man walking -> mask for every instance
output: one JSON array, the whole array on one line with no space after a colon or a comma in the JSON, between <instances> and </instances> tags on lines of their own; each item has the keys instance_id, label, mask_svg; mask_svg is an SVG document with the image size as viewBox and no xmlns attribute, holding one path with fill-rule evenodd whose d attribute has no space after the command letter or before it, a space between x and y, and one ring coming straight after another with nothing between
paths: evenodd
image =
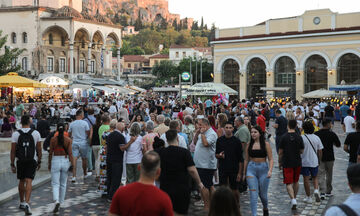
<instances>
[{"instance_id":1,"label":"man walking","mask_svg":"<svg viewBox=\"0 0 360 216\"><path fill-rule=\"evenodd\" d=\"M215 131L211 127L209 122L206 118L199 119L199 128L196 133L194 137L194 142L196 145L194 155L194 162L199 174L200 178L206 188L200 191L204 202L204 206L205 210L209 210L210 199L211 195L215 190L213 183L213 175L216 170L217 166L217 161L215 157L216 143L218 137Z\"/></svg>"},{"instance_id":2,"label":"man walking","mask_svg":"<svg viewBox=\"0 0 360 216\"><path fill-rule=\"evenodd\" d=\"M79 109L76 113L76 120L70 124L68 132L69 132L69 137L73 138L72 139L72 148L74 161L73 164L73 173L72 182L75 183L76 181L76 174L77 160L80 156L82 160L82 166L84 175L84 179L88 177L87 172L87 158L89 145L87 141L88 137L90 134L90 128L87 122L83 120L84 116L83 111Z\"/></svg>"},{"instance_id":3,"label":"man walking","mask_svg":"<svg viewBox=\"0 0 360 216\"><path fill-rule=\"evenodd\" d=\"M219 162L219 181L220 185L229 185L238 203L239 201L239 194L237 186L237 182L239 182L242 178L243 162L244 162L242 146L241 141L233 135L233 126L231 122L227 122L225 126L225 135L217 139L216 146L216 157Z\"/></svg>"},{"instance_id":4,"label":"man walking","mask_svg":"<svg viewBox=\"0 0 360 216\"><path fill-rule=\"evenodd\" d=\"M351 133L348 135L347 136L344 143L344 151L348 153L349 153L349 166L357 163L357 152L359 148L360 150L360 141L359 143L360 137L360 121L357 121L356 124L356 131L355 133Z\"/></svg>"},{"instance_id":5,"label":"man walking","mask_svg":"<svg viewBox=\"0 0 360 216\"><path fill-rule=\"evenodd\" d=\"M322 151L322 160L319 167L319 177L320 195L323 200L325 196L329 197L333 195L331 193L332 191L332 180L333 168L335 159L333 146L336 146L338 148L342 146L338 137L334 132L330 130L331 128L331 121L327 120L322 121L323 128L315 133L320 139L324 147Z\"/></svg>"},{"instance_id":6,"label":"man walking","mask_svg":"<svg viewBox=\"0 0 360 216\"><path fill-rule=\"evenodd\" d=\"M276 120L274 125L272 126L277 130L275 131L276 137L276 148L277 152L279 152L279 148L281 136L285 134L286 133L288 124L286 119L282 114L281 110L279 109L275 111L276 115Z\"/></svg>"},{"instance_id":7,"label":"man walking","mask_svg":"<svg viewBox=\"0 0 360 216\"><path fill-rule=\"evenodd\" d=\"M295 131L297 124L296 120L289 120L288 125L288 132L284 134L280 140L279 145L279 164L281 168L283 166L284 184L286 184L286 188L291 200L291 206L292 210L296 210L297 202L296 197L298 192L299 186L299 179L301 168L301 155L304 149L304 144L302 138Z\"/></svg>"},{"instance_id":8,"label":"man walking","mask_svg":"<svg viewBox=\"0 0 360 216\"><path fill-rule=\"evenodd\" d=\"M24 209L26 215L32 215L31 209L29 203L32 190L32 182L35 176L36 170L40 169L42 154L40 138L41 139L39 132L30 128L31 122L31 118L27 115L21 116L21 122L22 128L12 134L11 143L12 141L10 156L11 165L11 169L13 173L17 173L17 177L20 181L18 187L20 199L20 204L19 208ZM17 158L16 167L15 164L15 158Z\"/></svg>"}]
</instances>

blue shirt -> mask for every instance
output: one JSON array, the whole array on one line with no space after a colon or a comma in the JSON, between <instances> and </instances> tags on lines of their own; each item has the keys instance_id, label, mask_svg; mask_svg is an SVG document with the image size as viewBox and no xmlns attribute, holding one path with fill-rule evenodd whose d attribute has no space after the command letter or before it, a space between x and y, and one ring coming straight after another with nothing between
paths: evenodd
<instances>
[{"instance_id":1,"label":"blue shirt","mask_svg":"<svg viewBox=\"0 0 360 216\"><path fill-rule=\"evenodd\" d=\"M347 115L347 110L348 110L351 108L347 105L342 105L340 108L341 116L345 118Z\"/></svg>"},{"instance_id":2,"label":"blue shirt","mask_svg":"<svg viewBox=\"0 0 360 216\"><path fill-rule=\"evenodd\" d=\"M211 100L210 101L209 99L205 101L206 107L211 107L212 103L213 104Z\"/></svg>"},{"instance_id":3,"label":"blue shirt","mask_svg":"<svg viewBox=\"0 0 360 216\"><path fill-rule=\"evenodd\" d=\"M344 203L345 204L351 208L358 215L360 215L360 204L359 206L360 200L360 193L355 193L357 194L351 194L348 198ZM339 207L335 206L333 206L326 211L325 216L347 216Z\"/></svg>"}]
</instances>

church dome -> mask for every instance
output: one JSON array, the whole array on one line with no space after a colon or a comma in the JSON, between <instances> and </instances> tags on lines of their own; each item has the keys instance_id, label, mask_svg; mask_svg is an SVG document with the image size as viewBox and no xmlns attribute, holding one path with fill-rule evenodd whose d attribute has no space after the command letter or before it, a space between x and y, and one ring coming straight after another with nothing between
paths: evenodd
<instances>
[{"instance_id":1,"label":"church dome","mask_svg":"<svg viewBox=\"0 0 360 216\"><path fill-rule=\"evenodd\" d=\"M63 6L63 7L55 11L55 14L54 12L53 17L70 17L79 18L83 18L83 17L80 12L79 12L73 8L72 8L68 6Z\"/></svg>"}]
</instances>

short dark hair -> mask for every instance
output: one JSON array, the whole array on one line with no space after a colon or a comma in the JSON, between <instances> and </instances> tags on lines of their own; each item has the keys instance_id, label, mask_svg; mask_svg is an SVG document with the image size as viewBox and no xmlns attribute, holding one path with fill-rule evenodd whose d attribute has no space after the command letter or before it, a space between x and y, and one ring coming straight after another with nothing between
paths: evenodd
<instances>
[{"instance_id":1,"label":"short dark hair","mask_svg":"<svg viewBox=\"0 0 360 216\"><path fill-rule=\"evenodd\" d=\"M324 119L322 122L323 127L324 127L328 126L331 122L329 119Z\"/></svg>"},{"instance_id":2,"label":"short dark hair","mask_svg":"<svg viewBox=\"0 0 360 216\"><path fill-rule=\"evenodd\" d=\"M348 109L347 112L348 115L351 115L352 111L351 109Z\"/></svg>"},{"instance_id":3,"label":"short dark hair","mask_svg":"<svg viewBox=\"0 0 360 216\"><path fill-rule=\"evenodd\" d=\"M358 163L359 164L354 164L348 167L347 172L347 176L349 184L352 188L353 189L360 189L360 164Z\"/></svg>"},{"instance_id":4,"label":"short dark hair","mask_svg":"<svg viewBox=\"0 0 360 216\"><path fill-rule=\"evenodd\" d=\"M141 162L141 169L143 174L149 177L155 177L156 172L157 170L160 166L160 158L159 154L154 151L149 151L143 155Z\"/></svg>"},{"instance_id":5,"label":"short dark hair","mask_svg":"<svg viewBox=\"0 0 360 216\"><path fill-rule=\"evenodd\" d=\"M315 129L313 124L312 120L308 120L306 121L305 121L303 125L303 129L305 134L313 134Z\"/></svg>"},{"instance_id":6,"label":"short dark hair","mask_svg":"<svg viewBox=\"0 0 360 216\"><path fill-rule=\"evenodd\" d=\"M276 114L282 114L281 110L279 109L277 109L276 112Z\"/></svg>"},{"instance_id":7,"label":"short dark hair","mask_svg":"<svg viewBox=\"0 0 360 216\"><path fill-rule=\"evenodd\" d=\"M174 141L177 137L177 131L172 129L171 129L167 131L166 134L166 138L168 143L170 143L174 142Z\"/></svg>"},{"instance_id":8,"label":"short dark hair","mask_svg":"<svg viewBox=\"0 0 360 216\"><path fill-rule=\"evenodd\" d=\"M293 130L294 129L295 129L297 125L297 121L293 119L292 119L288 121L288 127Z\"/></svg>"},{"instance_id":9,"label":"short dark hair","mask_svg":"<svg viewBox=\"0 0 360 216\"><path fill-rule=\"evenodd\" d=\"M171 120L169 124L169 129L172 130L177 130L177 127L179 127L179 122L176 120Z\"/></svg>"},{"instance_id":10,"label":"short dark hair","mask_svg":"<svg viewBox=\"0 0 360 216\"><path fill-rule=\"evenodd\" d=\"M233 126L233 122L229 121L228 121L224 124L226 125L231 124L229 125Z\"/></svg>"},{"instance_id":11,"label":"short dark hair","mask_svg":"<svg viewBox=\"0 0 360 216\"><path fill-rule=\"evenodd\" d=\"M30 123L30 116L28 115L23 115L21 118L21 125L29 125Z\"/></svg>"},{"instance_id":12,"label":"short dark hair","mask_svg":"<svg viewBox=\"0 0 360 216\"><path fill-rule=\"evenodd\" d=\"M76 116L79 116L83 114L83 113L82 109L80 109L76 111Z\"/></svg>"}]
</instances>

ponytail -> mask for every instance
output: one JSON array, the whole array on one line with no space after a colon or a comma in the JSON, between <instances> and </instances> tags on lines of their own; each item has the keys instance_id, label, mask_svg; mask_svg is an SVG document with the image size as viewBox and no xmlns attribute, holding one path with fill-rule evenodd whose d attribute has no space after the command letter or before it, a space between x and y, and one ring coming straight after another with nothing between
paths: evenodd
<instances>
[{"instance_id":1,"label":"ponytail","mask_svg":"<svg viewBox=\"0 0 360 216\"><path fill-rule=\"evenodd\" d=\"M64 129L65 127L63 123L59 123L57 127L58 135L57 140L58 138L58 145L62 147L62 149L63 147L66 153L67 151L65 150L64 141Z\"/></svg>"}]
</instances>

